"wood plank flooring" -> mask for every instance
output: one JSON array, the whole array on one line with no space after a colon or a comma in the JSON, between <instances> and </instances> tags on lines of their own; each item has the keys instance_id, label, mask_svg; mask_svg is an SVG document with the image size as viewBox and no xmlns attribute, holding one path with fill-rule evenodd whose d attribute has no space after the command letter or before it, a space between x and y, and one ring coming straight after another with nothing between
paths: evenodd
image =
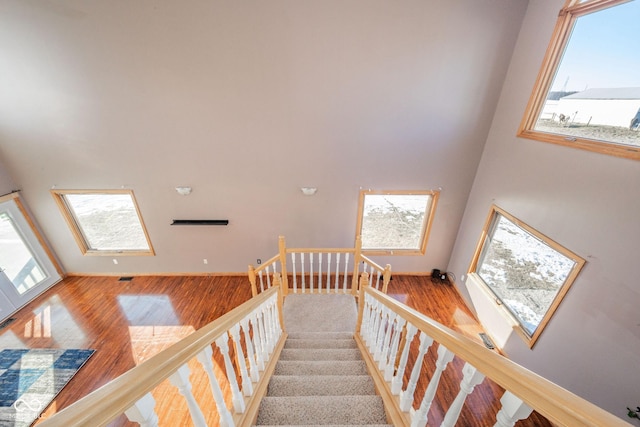
<instances>
[{"instance_id":1,"label":"wood plank flooring","mask_svg":"<svg viewBox=\"0 0 640 427\"><path fill-rule=\"evenodd\" d=\"M129 282L119 281L117 277L70 277L47 291L13 316L16 320L0 332L0 348L94 348L96 353L63 390L43 415L48 417L152 356L197 329L214 320L251 297L250 286L246 276L182 276L176 277L140 276ZM434 283L426 276L394 276L389 286L389 294L400 301L424 313L445 325L479 341L478 333L482 329L453 286ZM463 409L458 426L489 426L494 424L501 389L486 379L469 397ZM164 383L154 392L162 425L191 426L186 405L170 385ZM442 381L447 386L441 386L429 416L429 425L439 425L449 404L458 392L462 362L456 358L452 363L456 369L447 369ZM210 395L204 374L195 362L188 364L193 371L192 380L195 394ZM210 409L213 402L200 402L210 427L218 424L217 415ZM548 422L535 414L528 420L519 422L516 426L548 426ZM120 416L109 425L114 426L137 425ZM424 378L419 384L415 402L420 401L428 380ZM429 372L434 370L432 355L422 368ZM224 369L218 361L215 373L221 377Z\"/></svg>"}]
</instances>

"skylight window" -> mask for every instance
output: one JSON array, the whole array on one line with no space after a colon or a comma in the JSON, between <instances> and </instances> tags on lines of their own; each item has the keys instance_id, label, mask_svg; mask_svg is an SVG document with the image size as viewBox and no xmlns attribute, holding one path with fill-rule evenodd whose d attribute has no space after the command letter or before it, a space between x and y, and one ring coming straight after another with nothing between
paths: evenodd
<instances>
[{"instance_id":1,"label":"skylight window","mask_svg":"<svg viewBox=\"0 0 640 427\"><path fill-rule=\"evenodd\" d=\"M555 30L523 119L518 135L527 138L623 157L640 160L640 77L636 71L640 66L640 57L633 54L640 35L640 1L616 0L569 0L560 12Z\"/></svg>"},{"instance_id":2,"label":"skylight window","mask_svg":"<svg viewBox=\"0 0 640 427\"><path fill-rule=\"evenodd\" d=\"M109 255L115 254L124 255L154 255L153 250L132 191L93 191L53 190L52 193L62 212L82 252L88 255L104 254Z\"/></svg>"}]
</instances>

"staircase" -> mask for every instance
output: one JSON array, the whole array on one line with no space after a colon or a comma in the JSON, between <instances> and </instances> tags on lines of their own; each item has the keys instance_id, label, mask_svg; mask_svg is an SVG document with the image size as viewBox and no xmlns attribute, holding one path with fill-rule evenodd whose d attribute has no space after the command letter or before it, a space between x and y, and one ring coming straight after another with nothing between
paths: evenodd
<instances>
[{"instance_id":1,"label":"staircase","mask_svg":"<svg viewBox=\"0 0 640 427\"><path fill-rule=\"evenodd\" d=\"M261 426L274 425L325 425L334 425L388 426L381 396L376 395L373 381L370 377L352 334L347 332L300 332L290 334L287 340L274 374L269 384L267 396L262 400L256 424Z\"/></svg>"}]
</instances>

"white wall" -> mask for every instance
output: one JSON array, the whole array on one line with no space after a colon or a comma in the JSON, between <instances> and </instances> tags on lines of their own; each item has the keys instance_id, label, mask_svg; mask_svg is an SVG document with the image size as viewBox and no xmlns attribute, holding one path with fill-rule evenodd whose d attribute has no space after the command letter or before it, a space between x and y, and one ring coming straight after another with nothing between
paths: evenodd
<instances>
[{"instance_id":1,"label":"white wall","mask_svg":"<svg viewBox=\"0 0 640 427\"><path fill-rule=\"evenodd\" d=\"M640 192L640 163L633 161L515 137L558 13L565 0L535 0L530 3L515 50L454 249L449 267L459 277L466 273L491 204L496 204L551 238L585 258L587 263L532 350L514 333L506 340L504 351L513 360L625 419L625 407L639 405L640 387L638 368L640 357L640 283L636 269L640 247ZM489 330L504 329L503 319L495 315L496 309L466 282L457 284L484 319Z\"/></svg>"},{"instance_id":2,"label":"white wall","mask_svg":"<svg viewBox=\"0 0 640 427\"><path fill-rule=\"evenodd\" d=\"M2 160L2 155L1 157L2 152L0 150L0 195L3 195L9 193L18 189L15 184L11 177Z\"/></svg>"},{"instance_id":3,"label":"white wall","mask_svg":"<svg viewBox=\"0 0 640 427\"><path fill-rule=\"evenodd\" d=\"M264 259L277 253L277 235L286 235L290 246L353 246L359 189L443 189L426 256L380 259L393 264L394 271L421 272L447 265L526 5L526 0L430 0L214 1L145 0L130 2L63 0L52 2L5 0L0 5L0 146L8 168L68 272L85 273L242 272L258 258ZM107 189L124 187L133 189L158 256L120 258L116 267L109 257L83 257L48 192L53 185L63 189ZM228 227L170 227L171 219L230 219ZM176 185L192 185L194 193L184 198L173 191ZM318 186L316 197L302 197L299 186Z\"/></svg>"}]
</instances>

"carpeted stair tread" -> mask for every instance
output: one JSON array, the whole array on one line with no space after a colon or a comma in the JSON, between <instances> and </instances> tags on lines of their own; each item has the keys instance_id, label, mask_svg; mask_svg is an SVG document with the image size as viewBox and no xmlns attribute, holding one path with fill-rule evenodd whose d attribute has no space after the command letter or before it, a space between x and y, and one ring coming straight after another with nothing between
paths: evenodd
<instances>
[{"instance_id":1,"label":"carpeted stair tread","mask_svg":"<svg viewBox=\"0 0 640 427\"><path fill-rule=\"evenodd\" d=\"M354 334L350 332L298 332L296 333L289 333L288 336L289 339L353 339Z\"/></svg>"},{"instance_id":2,"label":"carpeted stair tread","mask_svg":"<svg viewBox=\"0 0 640 427\"><path fill-rule=\"evenodd\" d=\"M371 377L367 375L300 375L285 376L283 375L278 375L271 378L268 388L267 396L274 396L278 397L287 396L325 396L372 395L376 395L374 383Z\"/></svg>"},{"instance_id":3,"label":"carpeted stair tread","mask_svg":"<svg viewBox=\"0 0 640 427\"><path fill-rule=\"evenodd\" d=\"M299 375L302 373L308 375L369 375L364 361L293 361L281 360L277 362L274 375Z\"/></svg>"},{"instance_id":4,"label":"carpeted stair tread","mask_svg":"<svg viewBox=\"0 0 640 427\"><path fill-rule=\"evenodd\" d=\"M352 348L357 348L357 344L353 338L348 339L287 339L286 343L284 348Z\"/></svg>"},{"instance_id":5,"label":"carpeted stair tread","mask_svg":"<svg viewBox=\"0 0 640 427\"><path fill-rule=\"evenodd\" d=\"M280 360L306 360L310 361L317 360L315 361L330 360L363 360L359 349L342 348L334 349L326 349L290 348L284 348L281 353Z\"/></svg>"},{"instance_id":6,"label":"carpeted stair tread","mask_svg":"<svg viewBox=\"0 0 640 427\"><path fill-rule=\"evenodd\" d=\"M381 397L376 394L375 386L353 336L357 314L355 299L349 295L289 295L285 300L284 311L285 325L289 335L269 383L267 394L261 401L257 421L258 426L345 427L349 426L388 427L384 406Z\"/></svg>"},{"instance_id":7,"label":"carpeted stair tread","mask_svg":"<svg viewBox=\"0 0 640 427\"><path fill-rule=\"evenodd\" d=\"M386 424L386 417L381 397L374 395L367 395L363 396L321 396L275 397L267 396L262 400L256 425L275 424L317 424L322 425L328 422L332 424L360 425L373 424Z\"/></svg>"}]
</instances>

